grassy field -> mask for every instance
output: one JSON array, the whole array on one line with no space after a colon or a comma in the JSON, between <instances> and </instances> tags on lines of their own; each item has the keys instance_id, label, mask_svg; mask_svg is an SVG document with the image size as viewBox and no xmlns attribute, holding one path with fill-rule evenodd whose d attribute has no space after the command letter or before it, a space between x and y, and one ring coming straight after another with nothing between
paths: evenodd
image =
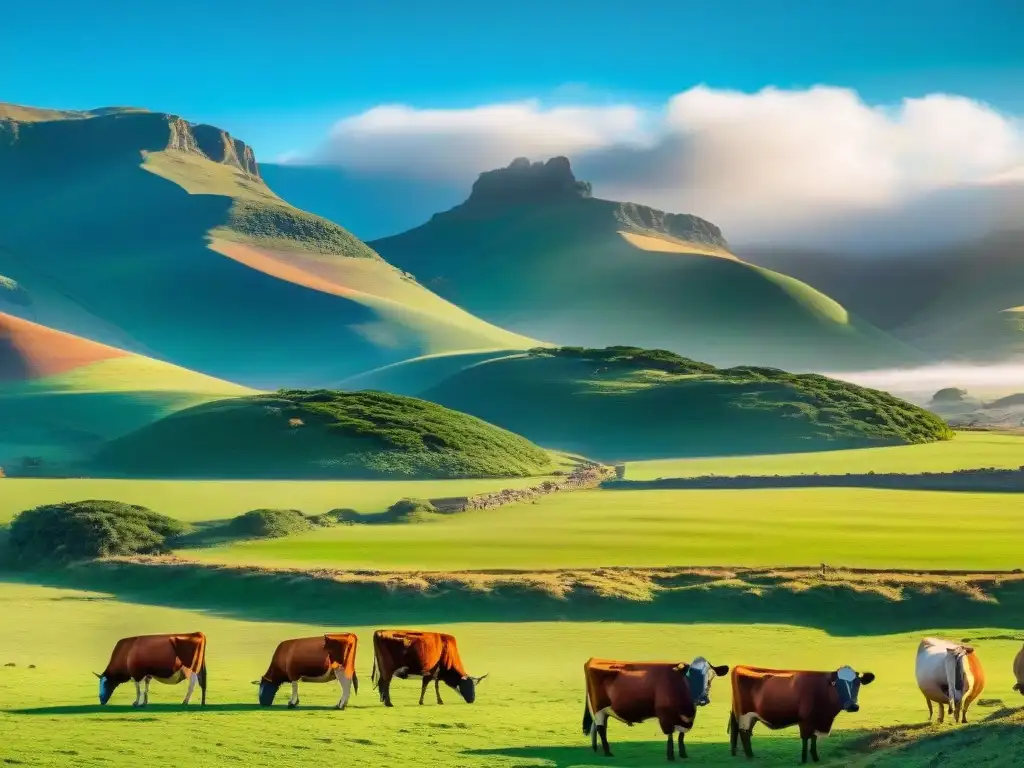
<instances>
[{"instance_id":1,"label":"grassy field","mask_svg":"<svg viewBox=\"0 0 1024 768\"><path fill-rule=\"evenodd\" d=\"M1024 465L1024 440L1021 436L983 432L958 432L952 441L922 445L753 456L668 460L640 461L627 463L626 478L630 480L648 480L663 477L688 477L708 475L836 474L871 472L919 473L924 472L948 472L961 469L982 468L1017 468Z\"/></svg>"},{"instance_id":2,"label":"grassy field","mask_svg":"<svg viewBox=\"0 0 1024 768\"><path fill-rule=\"evenodd\" d=\"M279 566L394 569L577 568L616 566L725 565L741 566L829 565L868 568L1009 569L1021 566L1019 539L1024 497L1018 495L903 492L862 489L696 490L587 491L551 496L534 503L460 514L430 524L344 527L287 538L234 544L193 553L207 562Z\"/></svg>"},{"instance_id":3,"label":"grassy field","mask_svg":"<svg viewBox=\"0 0 1024 768\"><path fill-rule=\"evenodd\" d=\"M464 661L472 674L490 673L474 705L466 705L448 691L445 705L417 707L418 684L395 682L395 709L385 710L370 685L370 637L374 628L391 624L385 611L375 626L348 626L344 606L321 606L322 623L303 625L230 619L203 612L117 602L105 595L0 582L0 608L6 619L0 638L0 666L0 687L0 750L7 762L49 767L68 765L132 765L147 761L159 749L161 765L172 767L252 765L415 765L565 768L610 764L592 753L580 730L583 701L582 664L591 655L638 659L690 659L701 653L720 665L741 663L831 669L847 663L875 673L878 681L861 692L861 713L840 715L834 735L820 743L825 762L846 765L862 755L848 751L866 728L920 723L926 713L913 679L913 653L919 633L837 638L817 630L778 625L736 627L708 624L532 623L436 624L438 614L422 616L422 627L450 630L458 636ZM133 689L119 688L107 709L97 706L94 670L101 670L117 638L138 633L197 630L208 633L209 696L206 710L179 708L184 686L171 688L154 683L148 711L132 711ZM264 672L275 644L284 638L316 634L328 629L355 630L362 640L356 666L362 687L343 714L326 708L337 702L337 685L301 684L301 709L288 711L281 696L272 711L258 709L252 682ZM728 751L725 731L729 702L727 682L718 681L689 738L691 761L703 765L735 764ZM988 673L988 686L976 711L977 721L1005 706L1017 706L1009 664L1020 643L1001 639L975 639ZM656 725L652 721L630 729L614 722L609 729L617 765L651 766L664 764L664 743ZM754 741L760 764L791 765L799 760L799 740L792 729L774 734L759 728ZM999 637L1006 631L989 629L947 632L945 636Z\"/></svg>"},{"instance_id":4,"label":"grassy field","mask_svg":"<svg viewBox=\"0 0 1024 768\"><path fill-rule=\"evenodd\" d=\"M141 505L190 522L224 519L258 508L296 508L312 515L338 508L349 508L368 513L380 512L402 497L425 498L468 495L508 488L527 487L541 482L538 478L424 481L206 481L117 480L104 479L0 479L0 523L8 522L17 512L47 503L91 499L108 499Z\"/></svg>"}]
</instances>

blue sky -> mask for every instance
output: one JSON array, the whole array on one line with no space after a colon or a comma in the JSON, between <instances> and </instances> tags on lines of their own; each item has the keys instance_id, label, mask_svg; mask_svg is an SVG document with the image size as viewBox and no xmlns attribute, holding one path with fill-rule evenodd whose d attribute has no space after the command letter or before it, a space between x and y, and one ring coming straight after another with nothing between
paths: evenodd
<instances>
[{"instance_id":1,"label":"blue sky","mask_svg":"<svg viewBox=\"0 0 1024 768\"><path fill-rule=\"evenodd\" d=\"M225 127L248 142L265 158L318 141L335 119L384 103L404 103L419 107L456 107L535 97L547 103L625 101L654 105L698 83L753 92L767 85L789 88L824 83L855 88L868 102L888 102L937 91L959 93L1016 114L1024 114L1024 9L1019 0L918 0L763 0L649 0L635 4L617 0L525 0L514 3L480 0L343 2L327 0L180 0L160 4L135 0L43 1L6 7L0 29L0 99L46 107L85 108L107 105L138 105Z\"/></svg>"}]
</instances>

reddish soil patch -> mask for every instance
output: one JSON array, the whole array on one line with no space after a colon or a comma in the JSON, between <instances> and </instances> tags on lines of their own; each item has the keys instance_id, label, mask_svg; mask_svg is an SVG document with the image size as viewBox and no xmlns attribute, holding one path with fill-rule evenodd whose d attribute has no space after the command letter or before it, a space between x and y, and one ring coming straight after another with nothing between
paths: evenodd
<instances>
[{"instance_id":1,"label":"reddish soil patch","mask_svg":"<svg viewBox=\"0 0 1024 768\"><path fill-rule=\"evenodd\" d=\"M317 274L316 261L311 257L305 257L300 253L281 252L246 244L216 239L208 246L213 250L251 268L276 278L318 291L351 299L363 293L341 284L327 275Z\"/></svg>"},{"instance_id":2,"label":"reddish soil patch","mask_svg":"<svg viewBox=\"0 0 1024 768\"><path fill-rule=\"evenodd\" d=\"M0 382L20 382L60 374L95 362L127 356L127 352L4 314L0 312Z\"/></svg>"}]
</instances>

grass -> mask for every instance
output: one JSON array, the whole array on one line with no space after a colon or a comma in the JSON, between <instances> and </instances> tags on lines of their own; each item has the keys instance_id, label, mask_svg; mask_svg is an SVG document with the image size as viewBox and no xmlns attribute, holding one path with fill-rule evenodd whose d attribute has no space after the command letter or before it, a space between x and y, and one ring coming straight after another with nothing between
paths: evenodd
<instances>
[{"instance_id":1,"label":"grass","mask_svg":"<svg viewBox=\"0 0 1024 768\"><path fill-rule=\"evenodd\" d=\"M756 475L831 474L882 472L910 473L941 472L992 467L1015 469L1024 465L1024 440L1021 436L989 432L958 432L953 440L922 445L898 446L770 455L674 459L628 462L625 477L631 480L649 480L664 477L691 477L709 475Z\"/></svg>"},{"instance_id":2,"label":"grass","mask_svg":"<svg viewBox=\"0 0 1024 768\"><path fill-rule=\"evenodd\" d=\"M509 488L527 487L537 484L538 478L515 478L456 480L346 481L205 481L183 480L65 479L8 479L0 479L0 523L6 523L18 512L45 504L88 499L110 499L147 507L188 522L197 522L228 519L257 508L297 508L308 514L319 514L337 508L351 508L364 513L382 512L402 497L423 498L469 495Z\"/></svg>"},{"instance_id":3,"label":"grass","mask_svg":"<svg viewBox=\"0 0 1024 768\"><path fill-rule=\"evenodd\" d=\"M878 491L862 489L803 489L756 491L588 491L550 496L535 503L459 514L428 525L345 527L276 540L236 544L197 552L196 556L206 562L273 566L427 570L513 568L537 569L624 566L780 566L829 564L837 567L959 569L1013 569L1021 566L1018 542L1024 497L1017 495Z\"/></svg>"},{"instance_id":4,"label":"grass","mask_svg":"<svg viewBox=\"0 0 1024 768\"><path fill-rule=\"evenodd\" d=\"M375 625L353 626L346 622L344 607L323 605L321 621L305 624L231 619L195 609L178 609L121 602L102 594L0 582L0 608L7 620L0 644L0 665L0 737L5 757L48 768L69 764L135 764L151 755L155 743L183 745L162 751L161 764L174 768L239 764L298 766L314 764L478 766L556 768L603 765L579 730L583 697L582 664L590 655L640 659L690 659L701 653L720 665L742 663L831 669L847 663L875 672L878 681L861 692L861 713L838 717L836 734L820 743L824 761L845 765L864 728L918 724L925 713L913 680L912 656L919 633L836 638L818 630L782 625L749 625L738 633L734 625L552 622L438 624L436 611L426 612L415 625L454 632L471 674L490 672L474 705L464 705L449 691L444 706L417 707L418 684L397 682L392 689L396 707L388 711L378 702L369 681L371 631L389 623L386 612ZM206 711L180 709L184 688L153 684L149 710L132 711L133 690L119 689L107 709L97 706L94 671L102 668L116 639L130 634L198 630L207 633L210 689ZM355 630L362 640L356 666L362 685L344 713L326 710L337 701L337 685L300 684L301 709L290 712L280 703L269 711L256 708L253 681L264 671L275 645L282 639L319 633L328 629ZM694 731L687 738L693 763L732 766L725 735L729 696L725 680L712 688L712 703L700 712ZM988 687L976 711L979 719L1004 704L1016 706L1009 666L1020 642L984 639L975 643L988 671ZM663 741L655 722L628 728L614 723L609 727L617 766L663 765ZM754 739L761 764L790 765L799 760L799 740L792 729L773 734L759 728ZM1004 630L984 630L986 636L1008 635ZM954 638L977 630L947 633Z\"/></svg>"},{"instance_id":5,"label":"grass","mask_svg":"<svg viewBox=\"0 0 1024 768\"><path fill-rule=\"evenodd\" d=\"M95 470L123 476L168 477L230 477L321 479L512 477L544 474L554 469L550 454L524 438L467 415L423 400L375 392L281 390L274 394L222 400L181 412L105 445L96 457Z\"/></svg>"},{"instance_id":6,"label":"grass","mask_svg":"<svg viewBox=\"0 0 1024 768\"><path fill-rule=\"evenodd\" d=\"M686 455L701 456L843 448L871 445L931 442L950 438L953 432L940 417L888 394L822 376L751 367L720 369L664 351L626 347L592 348L544 348L467 365L418 395L509 429L539 443L609 461Z\"/></svg>"}]
</instances>

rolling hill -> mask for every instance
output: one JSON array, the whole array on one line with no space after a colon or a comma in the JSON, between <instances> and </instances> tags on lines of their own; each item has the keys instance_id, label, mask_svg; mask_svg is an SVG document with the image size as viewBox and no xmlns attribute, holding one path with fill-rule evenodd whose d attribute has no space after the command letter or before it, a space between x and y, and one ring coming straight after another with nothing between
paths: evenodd
<instances>
[{"instance_id":1,"label":"rolling hill","mask_svg":"<svg viewBox=\"0 0 1024 768\"><path fill-rule=\"evenodd\" d=\"M439 381L431 374L421 378L426 386L417 396L473 415L551 448L578 453L604 461L807 451L928 442L953 437L949 427L937 416L888 394L820 376L750 366L721 369L664 351L621 347L604 349L561 348L543 349L475 362L471 360ZM418 378L410 371L403 381L409 385ZM394 370L385 373L394 380Z\"/></svg>"},{"instance_id":2,"label":"rolling hill","mask_svg":"<svg viewBox=\"0 0 1024 768\"><path fill-rule=\"evenodd\" d=\"M215 127L190 123L174 115L117 108L64 113L0 104L0 311L137 353L168 360L197 371L256 387L307 386L331 383L364 370L421 355L464 350L528 348L535 342L488 324L430 292L336 224L288 205L265 185L250 147Z\"/></svg>"},{"instance_id":3,"label":"rolling hill","mask_svg":"<svg viewBox=\"0 0 1024 768\"><path fill-rule=\"evenodd\" d=\"M28 458L42 460L45 467L83 461L105 441L123 435L179 410L220 398L252 394L252 390L158 361L60 332L0 312L0 466L10 471Z\"/></svg>"},{"instance_id":4,"label":"rolling hill","mask_svg":"<svg viewBox=\"0 0 1024 768\"><path fill-rule=\"evenodd\" d=\"M273 394L229 398L183 410L104 445L92 465L94 471L105 475L155 477L333 479L516 477L542 474L555 468L551 454L526 439L473 417L423 400L375 392L351 393L323 390L311 391L283 390Z\"/></svg>"},{"instance_id":5,"label":"rolling hill","mask_svg":"<svg viewBox=\"0 0 1024 768\"><path fill-rule=\"evenodd\" d=\"M576 180L566 158L555 158L544 164L518 159L507 168L482 174L464 203L403 234L373 241L369 244L389 262L412 273L428 287L484 319L523 334L569 344L595 346L616 343L668 349L717 364L775 365L792 369L853 370L922 361L920 355L848 312L842 305L794 278L741 261L734 255L717 227L694 216L664 213L643 206L592 198L588 184Z\"/></svg>"}]
</instances>

